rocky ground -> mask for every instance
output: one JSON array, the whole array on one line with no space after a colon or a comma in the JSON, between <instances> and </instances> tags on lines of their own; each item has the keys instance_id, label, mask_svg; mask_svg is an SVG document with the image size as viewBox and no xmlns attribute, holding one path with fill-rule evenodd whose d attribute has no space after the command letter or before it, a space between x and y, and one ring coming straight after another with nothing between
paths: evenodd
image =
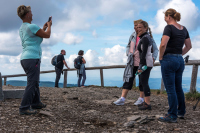
<instances>
[{"instance_id":1,"label":"rocky ground","mask_svg":"<svg viewBox=\"0 0 200 133\"><path fill-rule=\"evenodd\" d=\"M46 108L41 110L38 114L29 116L19 115L18 108L22 99L6 99L5 102L0 102L0 133L9 132L14 132L18 133L25 132L48 132L63 133L67 132L76 133L136 133L166 133L173 132L181 133L179 132L188 133L200 133L200 107L198 106L194 112L192 109L193 104L187 102L187 112L184 120L178 119L178 123L163 123L158 121L157 118L161 115L166 114L168 109L168 104L166 96L153 94L151 97L152 111L142 111L138 110L137 106L133 106L134 101L138 98L138 91L134 90L130 91L127 98L126 104L123 106L116 106L111 103L116 100L121 94L121 88L110 88L90 86L91 87L79 88L59 88L41 87L41 100L48 105ZM3 89L14 89L18 88L20 89L25 87L3 86Z\"/></svg>"}]
</instances>

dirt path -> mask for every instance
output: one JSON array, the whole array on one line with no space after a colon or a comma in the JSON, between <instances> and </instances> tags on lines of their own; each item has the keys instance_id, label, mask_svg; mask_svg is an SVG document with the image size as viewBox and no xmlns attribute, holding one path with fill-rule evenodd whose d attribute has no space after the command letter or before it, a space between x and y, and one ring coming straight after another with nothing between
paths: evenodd
<instances>
[{"instance_id":1,"label":"dirt path","mask_svg":"<svg viewBox=\"0 0 200 133\"><path fill-rule=\"evenodd\" d=\"M168 103L166 97L159 95L152 95L151 101L152 107L152 111L141 111L135 106L133 106L134 101L138 98L138 92L133 90L128 94L127 100L125 106L116 106L110 103L117 100L121 93L121 88L84 87L86 88L59 88L41 87L41 100L48 106L36 115L26 116L20 116L18 110L19 104L20 106L21 99L8 99L4 102L0 102L0 133L9 132L56 132L63 133L67 132L78 133L114 133L112 132L121 133L119 132L126 133L146 133L172 132L195 133L200 133L200 109L198 106L194 112L192 109L192 105L187 102L187 112L184 120L178 119L178 123L174 123L172 124L159 122L156 117L166 114L168 109ZM130 128L125 126L128 121L127 118L132 116L132 117L142 117L138 121L134 123L134 127ZM141 122L141 119L147 117L145 116L151 117L151 121L146 121ZM25 88L23 87L5 87L4 85L3 89L8 89Z\"/></svg>"}]
</instances>

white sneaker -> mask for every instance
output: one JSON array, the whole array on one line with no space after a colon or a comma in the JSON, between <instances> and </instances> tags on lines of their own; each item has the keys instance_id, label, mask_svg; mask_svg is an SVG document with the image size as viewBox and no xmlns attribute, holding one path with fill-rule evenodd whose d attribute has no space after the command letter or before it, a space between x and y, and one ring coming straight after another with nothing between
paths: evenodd
<instances>
[{"instance_id":1,"label":"white sneaker","mask_svg":"<svg viewBox=\"0 0 200 133\"><path fill-rule=\"evenodd\" d=\"M139 99L133 104L137 106L138 105L144 102L141 98L137 98Z\"/></svg>"},{"instance_id":2,"label":"white sneaker","mask_svg":"<svg viewBox=\"0 0 200 133\"><path fill-rule=\"evenodd\" d=\"M120 97L117 101L113 102L115 105L124 105L125 101L123 101Z\"/></svg>"}]
</instances>

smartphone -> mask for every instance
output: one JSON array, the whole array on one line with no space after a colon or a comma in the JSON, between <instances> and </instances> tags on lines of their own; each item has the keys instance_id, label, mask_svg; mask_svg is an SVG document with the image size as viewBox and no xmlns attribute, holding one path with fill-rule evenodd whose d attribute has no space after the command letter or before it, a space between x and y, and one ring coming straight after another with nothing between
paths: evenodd
<instances>
[{"instance_id":1,"label":"smartphone","mask_svg":"<svg viewBox=\"0 0 200 133\"><path fill-rule=\"evenodd\" d=\"M48 20L49 23L52 19L52 16L50 16Z\"/></svg>"}]
</instances>

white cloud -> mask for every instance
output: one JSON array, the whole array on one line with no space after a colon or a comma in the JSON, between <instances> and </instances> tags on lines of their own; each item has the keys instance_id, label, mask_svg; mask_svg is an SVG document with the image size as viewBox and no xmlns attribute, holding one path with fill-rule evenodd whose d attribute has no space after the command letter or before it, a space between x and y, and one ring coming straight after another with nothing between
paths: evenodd
<instances>
[{"instance_id":1,"label":"white cloud","mask_svg":"<svg viewBox=\"0 0 200 133\"><path fill-rule=\"evenodd\" d=\"M166 27L166 22L164 20L164 13L167 9L172 8L173 8L177 11L181 13L181 19L180 24L184 25L188 30L196 30L199 25L200 15L198 8L195 5L192 1L193 0L172 0L167 3L163 2L165 3L164 8L158 10L156 16L155 15L156 23L151 25L153 33L162 33L164 29L165 25Z\"/></svg>"},{"instance_id":2,"label":"white cloud","mask_svg":"<svg viewBox=\"0 0 200 133\"><path fill-rule=\"evenodd\" d=\"M166 4L167 3L169 2L165 0L156 0L156 2L160 5L158 6L162 6Z\"/></svg>"},{"instance_id":3,"label":"white cloud","mask_svg":"<svg viewBox=\"0 0 200 133\"><path fill-rule=\"evenodd\" d=\"M0 69L2 71L0 71L2 75L14 74L15 72L15 74L24 73L24 72L21 66L20 62L20 58L21 54L17 56L16 56L0 55L0 60L1 64Z\"/></svg>"},{"instance_id":4,"label":"white cloud","mask_svg":"<svg viewBox=\"0 0 200 133\"><path fill-rule=\"evenodd\" d=\"M86 51L83 57L85 58L86 62L86 67L104 66L115 65L125 65L127 60L127 57L125 53L125 47L119 45L115 45L114 47L102 49L102 51L104 54L103 56L99 56L99 53L97 51L93 50L90 49ZM79 55L74 54L73 55L69 55L71 56L65 60L68 62L69 67L74 67L73 65L74 61L73 63L74 59Z\"/></svg>"},{"instance_id":5,"label":"white cloud","mask_svg":"<svg viewBox=\"0 0 200 133\"><path fill-rule=\"evenodd\" d=\"M126 2L123 0L101 0L101 3L99 7L99 12L100 10L101 15L105 16L105 19L110 19L108 20L112 22L116 22L120 21L124 19L128 19L133 18L135 12L137 12L137 9L134 3L129 0L126 1Z\"/></svg>"},{"instance_id":6,"label":"white cloud","mask_svg":"<svg viewBox=\"0 0 200 133\"><path fill-rule=\"evenodd\" d=\"M70 55L69 58L66 59L67 63L70 68L74 68L74 59L79 55L74 54L72 55Z\"/></svg>"},{"instance_id":7,"label":"white cloud","mask_svg":"<svg viewBox=\"0 0 200 133\"><path fill-rule=\"evenodd\" d=\"M42 44L43 47L47 47L52 46L56 44L65 37L62 35L64 34L53 32L51 33L51 37L46 39L44 37Z\"/></svg>"},{"instance_id":8,"label":"white cloud","mask_svg":"<svg viewBox=\"0 0 200 133\"><path fill-rule=\"evenodd\" d=\"M13 31L8 33L6 32L0 32L0 48L1 46L0 51L1 55L11 55L15 56L20 54L22 50L21 42L17 31Z\"/></svg>"},{"instance_id":9,"label":"white cloud","mask_svg":"<svg viewBox=\"0 0 200 133\"><path fill-rule=\"evenodd\" d=\"M69 44L77 44L82 42L83 38L83 37L73 35L72 33L67 33L64 39L63 40L64 43Z\"/></svg>"},{"instance_id":10,"label":"white cloud","mask_svg":"<svg viewBox=\"0 0 200 133\"><path fill-rule=\"evenodd\" d=\"M200 42L200 35L196 36L195 37L191 39L192 45L192 49L185 55L189 55L189 57L190 55L189 60L199 60L200 54L200 44L199 46Z\"/></svg>"},{"instance_id":11,"label":"white cloud","mask_svg":"<svg viewBox=\"0 0 200 133\"><path fill-rule=\"evenodd\" d=\"M83 30L90 30L90 28L106 24L107 25L114 24L122 21L125 19L129 19L133 20L133 19L135 15L138 11L138 9L142 10L144 8L145 4L144 3L141 7L138 3L139 0L135 1L127 0L124 3L124 0L87 0L87 2L83 2L82 0L78 0L74 1L66 1L65 6L66 8L61 12L62 16L62 18L58 19L59 21L54 22L54 26L53 27L55 28L56 32L71 32ZM147 2L146 5L148 5Z\"/></svg>"},{"instance_id":12,"label":"white cloud","mask_svg":"<svg viewBox=\"0 0 200 133\"><path fill-rule=\"evenodd\" d=\"M97 38L98 36L96 32L96 31L95 29L92 33L93 37Z\"/></svg>"},{"instance_id":13,"label":"white cloud","mask_svg":"<svg viewBox=\"0 0 200 133\"><path fill-rule=\"evenodd\" d=\"M103 57L99 57L100 61L99 59L100 65L122 65L126 64L127 57L126 56L125 51L125 47L118 45L116 45L111 48L107 48L103 49L104 53L104 56Z\"/></svg>"},{"instance_id":14,"label":"white cloud","mask_svg":"<svg viewBox=\"0 0 200 133\"><path fill-rule=\"evenodd\" d=\"M85 54L84 57L86 61L88 67L99 66L100 64L99 60L98 53L94 50L89 49Z\"/></svg>"}]
</instances>

